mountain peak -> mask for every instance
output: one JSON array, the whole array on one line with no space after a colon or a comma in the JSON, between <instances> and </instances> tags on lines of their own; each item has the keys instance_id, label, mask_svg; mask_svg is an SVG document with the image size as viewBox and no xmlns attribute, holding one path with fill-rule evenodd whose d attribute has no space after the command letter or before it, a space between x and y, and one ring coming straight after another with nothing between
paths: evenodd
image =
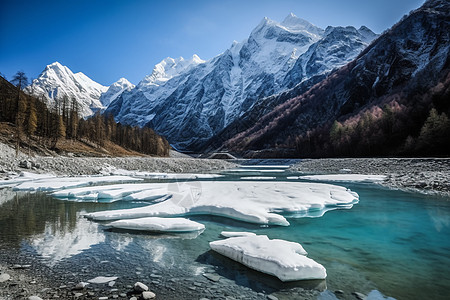
<instances>
[{"instance_id":1,"label":"mountain peak","mask_svg":"<svg viewBox=\"0 0 450 300\"><path fill-rule=\"evenodd\" d=\"M35 79L27 89L35 95L39 96L44 95L44 96L48 105L54 105L57 100L66 97L70 99L75 98L78 102L81 116L85 117L93 114L94 111L102 107L102 106L99 100L101 93L105 92L107 88L94 81L84 74L80 72L74 74L68 67L63 65L58 62L54 62L46 66L46 67L39 76Z\"/></svg>"},{"instance_id":2,"label":"mountain peak","mask_svg":"<svg viewBox=\"0 0 450 300\"><path fill-rule=\"evenodd\" d=\"M324 31L311 23L303 19L298 17L295 14L291 13L279 24L282 26L288 29L298 31L303 30L316 34L318 30L323 32Z\"/></svg>"}]
</instances>

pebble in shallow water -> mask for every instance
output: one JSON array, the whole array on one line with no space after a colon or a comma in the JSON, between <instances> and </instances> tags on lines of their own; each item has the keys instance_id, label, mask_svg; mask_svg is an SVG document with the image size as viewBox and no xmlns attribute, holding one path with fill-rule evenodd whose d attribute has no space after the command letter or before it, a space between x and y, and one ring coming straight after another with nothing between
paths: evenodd
<instances>
[{"instance_id":1,"label":"pebble in shallow water","mask_svg":"<svg viewBox=\"0 0 450 300\"><path fill-rule=\"evenodd\" d=\"M137 292L144 292L149 290L148 286L140 282L136 282L134 286L134 290Z\"/></svg>"}]
</instances>

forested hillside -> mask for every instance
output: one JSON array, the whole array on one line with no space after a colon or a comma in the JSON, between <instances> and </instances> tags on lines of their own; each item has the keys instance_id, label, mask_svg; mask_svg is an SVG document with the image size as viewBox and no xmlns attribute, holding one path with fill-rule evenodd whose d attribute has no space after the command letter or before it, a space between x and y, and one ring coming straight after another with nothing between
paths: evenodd
<instances>
[{"instance_id":1,"label":"forested hillside","mask_svg":"<svg viewBox=\"0 0 450 300\"><path fill-rule=\"evenodd\" d=\"M18 71L13 81L15 86L0 76L0 121L3 125L2 128L7 136L6 140L14 143L17 149L26 144L33 144L57 151L65 150L61 146L66 141L75 141L90 147L102 149L105 154L109 153L108 149L116 149L110 154L124 153L128 151L151 155L168 156L170 146L166 139L156 134L152 129L127 126L116 123L112 116L104 116L98 113L87 119L80 118L78 105L76 99L63 98L58 100L53 107L49 108L38 98L25 94L22 90L27 81L26 75ZM123 151L116 151L123 147ZM75 153L78 149L72 149Z\"/></svg>"},{"instance_id":2,"label":"forested hillside","mask_svg":"<svg viewBox=\"0 0 450 300\"><path fill-rule=\"evenodd\" d=\"M288 152L290 156L305 157L416 155L425 156L450 156L450 2L440 0L429 0L420 8L411 13L382 35L359 55L357 59L332 74L306 92L295 97L278 106L272 111L257 121L255 125L229 139L225 144L229 150L244 153L248 156L282 156Z\"/></svg>"}]
</instances>

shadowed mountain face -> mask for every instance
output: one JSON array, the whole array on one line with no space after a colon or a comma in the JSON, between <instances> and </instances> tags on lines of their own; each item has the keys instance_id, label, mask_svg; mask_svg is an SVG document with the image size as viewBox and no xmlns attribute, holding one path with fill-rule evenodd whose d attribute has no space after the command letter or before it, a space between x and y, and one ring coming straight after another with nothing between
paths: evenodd
<instances>
[{"instance_id":1,"label":"shadowed mountain face","mask_svg":"<svg viewBox=\"0 0 450 300\"><path fill-rule=\"evenodd\" d=\"M151 75L147 76L133 89L124 93L110 104L106 112L114 115L117 121L126 124L152 127L159 133L167 137L172 144L180 149L193 149L202 147L225 128L234 124L248 113L250 121L284 101L279 97L269 97L292 89L305 89L333 70L344 65L356 57L377 36L365 27L358 29L351 27L328 27L325 31L291 14L283 22L279 23L266 18L253 30L248 39L240 43L236 42L223 53L206 62L195 56L186 60L182 58L176 59L167 58L155 67Z\"/></svg>"},{"instance_id":2,"label":"shadowed mountain face","mask_svg":"<svg viewBox=\"0 0 450 300\"><path fill-rule=\"evenodd\" d=\"M394 154L414 150L408 143L421 140L424 124L433 113L442 121L446 129L446 115L449 111L448 94L449 96L450 8L449 1L429 1L406 17L381 36L360 54L358 58L335 72L307 91L300 90L296 97L289 99L261 118L254 125L225 142L228 149L243 152L249 150L273 149L277 147L283 149L294 149L296 155L314 156L333 155L367 155Z\"/></svg>"}]
</instances>

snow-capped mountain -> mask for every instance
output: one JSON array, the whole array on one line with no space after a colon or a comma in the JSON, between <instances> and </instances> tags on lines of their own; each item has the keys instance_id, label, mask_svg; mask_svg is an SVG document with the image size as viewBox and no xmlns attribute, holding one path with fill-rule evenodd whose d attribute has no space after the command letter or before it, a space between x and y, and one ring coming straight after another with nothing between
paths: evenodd
<instances>
[{"instance_id":1,"label":"snow-capped mountain","mask_svg":"<svg viewBox=\"0 0 450 300\"><path fill-rule=\"evenodd\" d=\"M152 127L159 133L166 136L171 143L179 148L184 149L203 143L250 109L261 99L287 90L308 79L320 74L324 74L349 62L368 45L376 35L365 27L358 30L352 27L340 28L330 27L324 30L291 14L281 23L265 18L260 23L243 42L235 42L223 53L206 62L199 59L196 55L190 60L168 58L155 66L151 75L147 76L131 91L126 91L109 105L107 111L114 114L116 121L127 124Z\"/></svg>"},{"instance_id":2,"label":"snow-capped mountain","mask_svg":"<svg viewBox=\"0 0 450 300\"><path fill-rule=\"evenodd\" d=\"M126 79L125 78L121 78L116 82L114 83L108 88L106 92L102 93L99 100L104 107L106 107L119 96L125 91L129 91L135 87L135 86Z\"/></svg>"},{"instance_id":3,"label":"snow-capped mountain","mask_svg":"<svg viewBox=\"0 0 450 300\"><path fill-rule=\"evenodd\" d=\"M261 116L246 128L234 131L214 145L224 145L228 150L245 153L250 157L293 155L307 157L321 157L341 155L350 157L361 156L389 156L416 153L428 155L434 151L448 154L448 126L439 127L426 139L422 136L430 133L427 116L432 116L432 109L437 114L448 115L450 111L449 101L450 89L450 2L446 0L427 0L421 8L413 11L379 37L359 54L357 58L312 87L293 94L269 112ZM372 35L366 28L357 31L370 40ZM338 125L334 140L331 131ZM327 51L327 58L336 59ZM322 64L315 64L318 69L323 68ZM318 45L326 41L325 37ZM313 51L318 54L324 51Z\"/></svg>"},{"instance_id":4,"label":"snow-capped mountain","mask_svg":"<svg viewBox=\"0 0 450 300\"><path fill-rule=\"evenodd\" d=\"M53 64L47 65L43 72L26 88L27 92L37 96L42 96L49 106L54 104L56 99L61 99L66 96L70 101L73 97L78 101L80 115L84 117L91 115L98 110L104 108L99 99L102 93L106 92L108 88L92 80L84 74L80 72L74 74L68 67L62 65L58 62L54 62Z\"/></svg>"}]
</instances>

